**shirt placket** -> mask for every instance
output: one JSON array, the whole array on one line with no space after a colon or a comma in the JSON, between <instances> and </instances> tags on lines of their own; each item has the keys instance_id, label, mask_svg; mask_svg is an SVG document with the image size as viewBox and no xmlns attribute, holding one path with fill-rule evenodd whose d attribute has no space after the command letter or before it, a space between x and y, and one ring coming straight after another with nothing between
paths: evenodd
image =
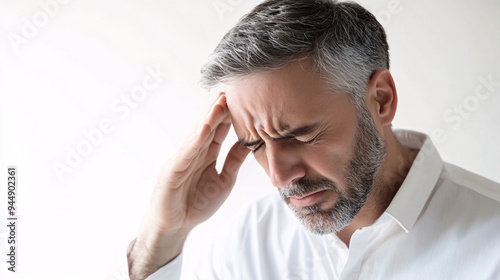
<instances>
[{"instance_id":1,"label":"shirt placket","mask_svg":"<svg viewBox=\"0 0 500 280\"><path fill-rule=\"evenodd\" d=\"M362 228L355 231L351 238L347 261L344 268L341 272L339 279L346 280L359 279L361 268L366 250L369 243L370 235L373 229L371 226L367 228Z\"/></svg>"},{"instance_id":2,"label":"shirt placket","mask_svg":"<svg viewBox=\"0 0 500 280\"><path fill-rule=\"evenodd\" d=\"M335 234L327 235L326 242L327 242L326 247L329 252L328 256L329 260L330 266L326 273L328 277L324 279L339 279L341 273L347 261L348 255L348 248Z\"/></svg>"}]
</instances>

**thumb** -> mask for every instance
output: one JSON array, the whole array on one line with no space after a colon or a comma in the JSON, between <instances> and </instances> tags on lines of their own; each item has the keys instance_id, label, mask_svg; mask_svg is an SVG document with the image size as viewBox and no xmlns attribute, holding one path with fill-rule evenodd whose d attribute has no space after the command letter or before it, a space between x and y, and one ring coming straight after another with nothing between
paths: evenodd
<instances>
[{"instance_id":1,"label":"thumb","mask_svg":"<svg viewBox=\"0 0 500 280\"><path fill-rule=\"evenodd\" d=\"M232 187L236 180L238 172L242 164L247 156L250 152L249 148L242 147L237 141L231 148L225 160L223 168L220 175L223 183L227 186Z\"/></svg>"}]
</instances>

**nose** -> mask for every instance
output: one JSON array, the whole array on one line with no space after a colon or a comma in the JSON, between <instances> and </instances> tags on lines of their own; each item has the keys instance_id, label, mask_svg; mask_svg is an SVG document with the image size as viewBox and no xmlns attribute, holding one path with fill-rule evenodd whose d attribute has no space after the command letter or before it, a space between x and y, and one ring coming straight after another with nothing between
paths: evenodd
<instances>
[{"instance_id":1,"label":"nose","mask_svg":"<svg viewBox=\"0 0 500 280\"><path fill-rule=\"evenodd\" d=\"M306 168L299 152L292 147L278 141L267 145L266 144L265 159L265 163L267 166L267 172L273 185L279 188L285 187L292 182L305 176L306 174Z\"/></svg>"}]
</instances>

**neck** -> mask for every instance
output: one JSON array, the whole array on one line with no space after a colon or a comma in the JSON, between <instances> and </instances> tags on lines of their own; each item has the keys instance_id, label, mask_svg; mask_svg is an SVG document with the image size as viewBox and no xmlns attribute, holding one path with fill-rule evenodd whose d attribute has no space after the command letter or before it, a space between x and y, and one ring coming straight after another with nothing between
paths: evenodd
<instances>
[{"instance_id":1,"label":"neck","mask_svg":"<svg viewBox=\"0 0 500 280\"><path fill-rule=\"evenodd\" d=\"M365 204L349 225L336 234L348 247L353 233L360 228L372 225L384 212L390 204L404 180L409 170L418 151L411 150L403 146L395 137L388 127L386 142L387 155L384 162L376 175L371 192Z\"/></svg>"}]
</instances>

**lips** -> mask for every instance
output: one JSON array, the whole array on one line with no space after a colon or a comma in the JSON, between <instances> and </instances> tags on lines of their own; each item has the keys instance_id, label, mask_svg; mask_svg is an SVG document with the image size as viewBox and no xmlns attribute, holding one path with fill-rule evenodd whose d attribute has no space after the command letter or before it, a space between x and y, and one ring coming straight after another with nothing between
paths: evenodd
<instances>
[{"instance_id":1,"label":"lips","mask_svg":"<svg viewBox=\"0 0 500 280\"><path fill-rule=\"evenodd\" d=\"M304 207L312 205L318 203L321 198L326 190L319 190L302 196L298 196L290 197L290 202L294 205L300 207Z\"/></svg>"}]
</instances>

